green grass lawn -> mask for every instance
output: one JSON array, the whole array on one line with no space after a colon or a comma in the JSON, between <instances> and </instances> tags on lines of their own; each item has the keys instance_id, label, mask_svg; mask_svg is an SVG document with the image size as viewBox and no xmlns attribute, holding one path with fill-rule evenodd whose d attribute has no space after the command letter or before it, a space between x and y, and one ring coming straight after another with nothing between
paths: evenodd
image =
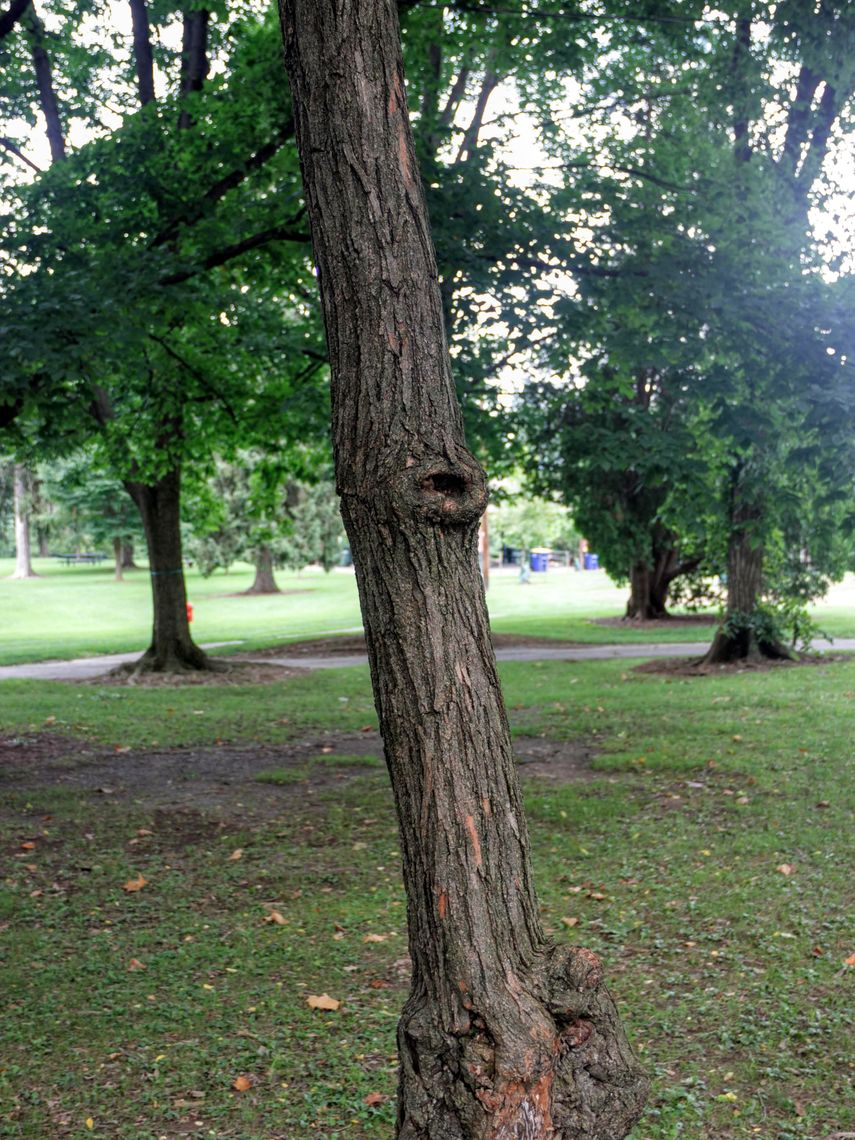
<instances>
[{"instance_id":1,"label":"green grass lawn","mask_svg":"<svg viewBox=\"0 0 855 1140\"><path fill-rule=\"evenodd\" d=\"M273 765L262 773L264 796L280 796L264 818L249 819L247 788L234 787L225 812L163 813L117 789L80 791L62 777L93 762L61 741L86 741L132 767L146 762L140 749L176 747L173 777L193 788L197 751L227 744L301 741L322 730L355 731L376 726L365 669L355 667L262 686L139 689L30 682L0 682L0 734L48 734L58 747L54 775L42 787L21 792L3 767L0 904L4 1046L0 1066L0 1136L36 1140L94 1135L115 1140L154 1140L188 1135L246 1140L379 1140L392 1134L396 1023L406 989L406 935L394 819L385 772L341 747L285 773ZM855 1128L847 1081L851 1076L851 885L851 763L855 721L855 662L694 679L638 674L611 662L506 664L501 669L515 734L583 742L594 749L595 778L567 785L528 784L527 802L544 923L557 939L589 946L605 959L611 988L654 1083L649 1107L632 1140L821 1140ZM306 997L326 993L343 1002L334 1013L309 1009ZM340 788L311 784L312 768L342 775ZM142 875L147 882L138 892L121 889ZM250 1082L244 1093L232 1087L239 1075Z\"/></svg>"},{"instance_id":2,"label":"green grass lawn","mask_svg":"<svg viewBox=\"0 0 855 1140\"><path fill-rule=\"evenodd\" d=\"M39 579L18 582L9 578L14 563L0 559L0 664L141 650L147 646L151 620L150 577L145 570L128 572L125 582L115 583L110 567L62 567L47 559L34 562ZM355 580L351 571L336 571L328 576L312 568L300 574L280 572L277 577L283 593L270 597L242 596L252 579L251 568L240 564L227 574L219 573L205 580L194 570L187 571L188 595L194 606L193 636L200 642L240 641L242 650L357 629L361 624ZM487 598L495 631L595 643L706 640L709 627L646 630L635 626L600 626L590 619L621 616L626 590L615 588L603 572L550 571L521 586L513 573L493 573ZM836 636L855 636L855 576L851 576L816 610L823 627Z\"/></svg>"}]
</instances>

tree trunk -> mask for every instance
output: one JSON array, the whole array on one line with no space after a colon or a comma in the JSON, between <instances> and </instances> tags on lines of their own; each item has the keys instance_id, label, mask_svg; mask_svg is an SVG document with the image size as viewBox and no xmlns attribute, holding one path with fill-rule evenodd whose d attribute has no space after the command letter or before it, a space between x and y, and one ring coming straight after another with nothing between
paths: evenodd
<instances>
[{"instance_id":1,"label":"tree trunk","mask_svg":"<svg viewBox=\"0 0 855 1140\"><path fill-rule=\"evenodd\" d=\"M132 540L127 539L122 541L122 569L125 570L131 569L135 570L139 568L134 559L134 546Z\"/></svg>"},{"instance_id":2,"label":"tree trunk","mask_svg":"<svg viewBox=\"0 0 855 1140\"><path fill-rule=\"evenodd\" d=\"M671 547L654 552L653 566L641 560L632 566L630 573L630 593L625 614L625 620L641 621L662 620L670 617L667 608L668 595L671 582L678 574L679 560L676 551Z\"/></svg>"},{"instance_id":3,"label":"tree trunk","mask_svg":"<svg viewBox=\"0 0 855 1140\"><path fill-rule=\"evenodd\" d=\"M113 540L114 560L115 571L114 576L116 581L119 582L123 581L123 571L124 567L123 558L123 546L121 538L115 536Z\"/></svg>"},{"instance_id":4,"label":"tree trunk","mask_svg":"<svg viewBox=\"0 0 855 1140\"><path fill-rule=\"evenodd\" d=\"M602 966L591 951L549 945L540 927L518 780L491 645L477 553L478 522L487 500L485 475L466 448L444 338L435 261L408 123L394 0L282 0L283 28L332 369L333 434L341 509L356 565L375 699L399 820L414 980L398 1029L399 1061L398 1140L617 1140L627 1133L642 1109L647 1086L602 983Z\"/></svg>"},{"instance_id":5,"label":"tree trunk","mask_svg":"<svg viewBox=\"0 0 855 1140\"><path fill-rule=\"evenodd\" d=\"M763 580L763 546L756 538L756 526L760 516L756 510L738 506L733 515L727 561L727 596L725 622L718 630L704 659L704 664L725 664L740 660L762 659L791 659L795 655L778 642L758 634L755 621Z\"/></svg>"},{"instance_id":6,"label":"tree trunk","mask_svg":"<svg viewBox=\"0 0 855 1140\"><path fill-rule=\"evenodd\" d=\"M281 592L275 582L272 551L268 545L263 545L257 549L255 560L255 576L253 584L244 592L248 594L277 594Z\"/></svg>"},{"instance_id":7,"label":"tree trunk","mask_svg":"<svg viewBox=\"0 0 855 1140\"><path fill-rule=\"evenodd\" d=\"M14 517L16 560L15 570L11 577L15 579L29 579L37 577L32 567L31 556L31 541L29 519L28 473L22 465L15 464L13 476L14 500Z\"/></svg>"},{"instance_id":8,"label":"tree trunk","mask_svg":"<svg viewBox=\"0 0 855 1140\"><path fill-rule=\"evenodd\" d=\"M215 668L214 664L192 640L189 629L180 532L180 471L176 467L152 485L129 481L124 484L139 509L147 542L153 599L153 627L151 646L133 668L133 672L182 672Z\"/></svg>"}]
</instances>

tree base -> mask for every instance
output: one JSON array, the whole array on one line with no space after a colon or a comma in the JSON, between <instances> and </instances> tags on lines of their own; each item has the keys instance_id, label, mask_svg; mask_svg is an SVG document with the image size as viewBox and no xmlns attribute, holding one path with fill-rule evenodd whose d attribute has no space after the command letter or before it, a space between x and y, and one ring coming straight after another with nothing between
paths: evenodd
<instances>
[{"instance_id":1,"label":"tree base","mask_svg":"<svg viewBox=\"0 0 855 1140\"><path fill-rule=\"evenodd\" d=\"M242 596L278 595L282 592L278 586L274 583L271 585L258 585L254 584L242 592Z\"/></svg>"},{"instance_id":2,"label":"tree base","mask_svg":"<svg viewBox=\"0 0 855 1140\"><path fill-rule=\"evenodd\" d=\"M656 609L652 607L641 609L632 609L628 608L623 616L622 621L629 623L642 624L647 622L662 621L667 621L672 619L672 615L665 609Z\"/></svg>"},{"instance_id":3,"label":"tree base","mask_svg":"<svg viewBox=\"0 0 855 1140\"><path fill-rule=\"evenodd\" d=\"M224 672L228 666L210 657L194 643L188 646L171 646L166 649L156 649L153 645L135 662L120 666L111 672L116 676L126 676L129 683L133 683L135 679L145 674L183 674L203 672Z\"/></svg>"},{"instance_id":4,"label":"tree base","mask_svg":"<svg viewBox=\"0 0 855 1140\"><path fill-rule=\"evenodd\" d=\"M744 631L734 635L729 635L719 629L706 655L701 660L701 665L725 665L740 662L783 660L798 661L800 655L777 641L758 640L755 636Z\"/></svg>"},{"instance_id":5,"label":"tree base","mask_svg":"<svg viewBox=\"0 0 855 1140\"><path fill-rule=\"evenodd\" d=\"M495 1037L488 1024L489 1015L472 1012L460 1025L445 1031L436 1023L437 1011L420 993L411 994L397 1031L401 1064L397 1140L622 1140L640 1118L650 1085L626 1038L610 995L603 985L603 967L594 952L579 948L553 948L546 956L532 1008L538 1015L521 1019L511 1033L505 1015L497 1014Z\"/></svg>"}]
</instances>

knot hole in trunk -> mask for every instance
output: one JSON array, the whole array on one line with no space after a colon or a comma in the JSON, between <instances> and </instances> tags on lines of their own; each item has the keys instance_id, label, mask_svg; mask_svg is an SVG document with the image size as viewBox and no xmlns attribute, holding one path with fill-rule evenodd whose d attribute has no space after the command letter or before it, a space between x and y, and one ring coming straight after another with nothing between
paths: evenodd
<instances>
[{"instance_id":1,"label":"knot hole in trunk","mask_svg":"<svg viewBox=\"0 0 855 1140\"><path fill-rule=\"evenodd\" d=\"M478 520L487 504L486 476L477 464L450 464L446 461L438 463L414 466L407 472L405 495L416 517L440 524L444 527L465 527Z\"/></svg>"},{"instance_id":2,"label":"knot hole in trunk","mask_svg":"<svg viewBox=\"0 0 855 1140\"><path fill-rule=\"evenodd\" d=\"M422 482L422 490L426 492L438 492L444 495L454 497L462 496L467 490L466 480L462 476L449 472L438 472L427 476Z\"/></svg>"}]
</instances>

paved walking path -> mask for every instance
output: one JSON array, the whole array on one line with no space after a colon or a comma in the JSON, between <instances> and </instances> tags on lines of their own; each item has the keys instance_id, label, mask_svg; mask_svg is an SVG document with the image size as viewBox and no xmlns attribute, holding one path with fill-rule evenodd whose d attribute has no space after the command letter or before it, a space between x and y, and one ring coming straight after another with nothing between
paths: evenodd
<instances>
[{"instance_id":1,"label":"paved walking path","mask_svg":"<svg viewBox=\"0 0 855 1140\"><path fill-rule=\"evenodd\" d=\"M534 661L557 660L572 661L666 657L701 657L709 646L709 641L678 643L632 643L595 645L580 647L517 646L497 649L496 656L499 661ZM142 654L136 653L105 655L89 658L7 666L0 667L0 681L7 679L80 680L96 677L123 663L134 661ZM330 669L368 663L364 653L333 656L268 657L256 659L259 664L271 664L304 669ZM812 642L813 650L855 651L855 638L830 640L818 639ZM237 644L241 642L205 643L202 648L208 649Z\"/></svg>"}]
</instances>

